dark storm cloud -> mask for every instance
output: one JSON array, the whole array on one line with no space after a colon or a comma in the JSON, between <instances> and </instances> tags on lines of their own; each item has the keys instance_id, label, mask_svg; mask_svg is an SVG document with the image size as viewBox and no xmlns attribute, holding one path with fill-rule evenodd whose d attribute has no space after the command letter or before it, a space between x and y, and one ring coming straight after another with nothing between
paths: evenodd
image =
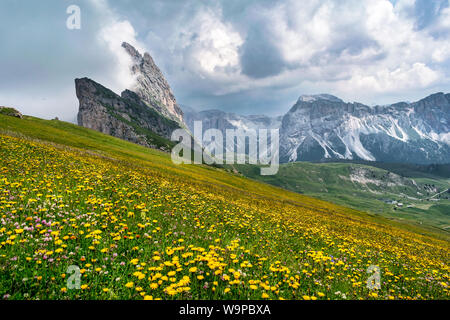
<instances>
[{"instance_id":1,"label":"dark storm cloud","mask_svg":"<svg viewBox=\"0 0 450 320\"><path fill-rule=\"evenodd\" d=\"M243 73L252 78L263 78L280 74L285 69L286 65L278 49L273 44L269 42L266 36L266 32L264 31L264 27L262 24L254 26L250 29L244 44L241 49L241 64Z\"/></svg>"}]
</instances>

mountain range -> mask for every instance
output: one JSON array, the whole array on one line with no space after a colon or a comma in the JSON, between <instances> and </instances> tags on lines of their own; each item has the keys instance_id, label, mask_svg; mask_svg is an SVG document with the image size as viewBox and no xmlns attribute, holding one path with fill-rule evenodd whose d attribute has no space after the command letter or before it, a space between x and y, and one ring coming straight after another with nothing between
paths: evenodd
<instances>
[{"instance_id":1,"label":"mountain range","mask_svg":"<svg viewBox=\"0 0 450 320\"><path fill-rule=\"evenodd\" d=\"M436 93L414 103L403 102L381 106L368 106L358 102L348 103L334 96L326 94L314 95L302 95L291 109L284 115L276 117L261 115L242 115L216 110L197 111L191 107L179 105L166 79L148 52L142 55L134 47L127 43L123 43L122 47L129 55L133 63L130 71L136 80L132 87L125 90L119 95L90 79L76 79L76 90L80 105L78 116L79 125L118 137L139 144L168 151L171 145L170 138L172 131L178 128L189 128L192 132L194 121L202 121L204 131L212 128L221 130L225 134L226 129L241 129L245 131L263 129L280 129L280 159L283 163L302 161L359 160L404 163L431 164L450 163L450 94Z\"/></svg>"},{"instance_id":2,"label":"mountain range","mask_svg":"<svg viewBox=\"0 0 450 320\"><path fill-rule=\"evenodd\" d=\"M196 111L191 108L184 108L188 126L192 131L193 121L203 121L203 129L215 128L224 131L228 129L257 130L278 128L280 132L280 162L342 160L358 160L425 164L450 162L450 94L436 93L414 103L403 102L390 105L371 107L357 102L347 103L337 97L326 94L301 96L293 107L283 116L276 117L258 116L243 116L216 110Z\"/></svg>"}]
</instances>

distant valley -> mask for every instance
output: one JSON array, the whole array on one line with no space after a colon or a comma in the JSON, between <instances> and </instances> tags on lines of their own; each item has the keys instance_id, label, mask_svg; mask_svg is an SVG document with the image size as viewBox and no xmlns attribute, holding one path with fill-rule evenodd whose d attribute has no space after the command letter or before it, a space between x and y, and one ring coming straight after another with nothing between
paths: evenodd
<instances>
[{"instance_id":1,"label":"distant valley","mask_svg":"<svg viewBox=\"0 0 450 320\"><path fill-rule=\"evenodd\" d=\"M245 176L289 190L331 202L385 217L396 221L410 223L432 228L438 228L450 232L450 165L430 166L402 165L366 162L366 164L346 162L336 163L320 163L299 162L281 165L279 172L276 176L261 176L255 166L245 165L233 166Z\"/></svg>"}]
</instances>

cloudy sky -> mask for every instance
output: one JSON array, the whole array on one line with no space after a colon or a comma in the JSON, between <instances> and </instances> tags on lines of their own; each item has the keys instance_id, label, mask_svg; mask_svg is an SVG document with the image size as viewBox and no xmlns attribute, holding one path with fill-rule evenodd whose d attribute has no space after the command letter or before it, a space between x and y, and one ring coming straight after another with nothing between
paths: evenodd
<instances>
[{"instance_id":1,"label":"cloudy sky","mask_svg":"<svg viewBox=\"0 0 450 320\"><path fill-rule=\"evenodd\" d=\"M41 1L1 0L0 5L0 104L16 107L24 113L45 118L59 117L68 121L75 121L78 107L74 86L74 78L87 76L119 93L132 84L128 73L129 61L120 48L121 41L126 41L151 54L166 76L173 89L179 103L199 109L215 108L244 114L264 114L277 115L286 112L302 94L331 93L347 101L358 101L372 105L408 100L416 100L438 91L450 92L450 0L289 0L279 1L257 0L148 0L45 0ZM81 30L66 29L67 9L72 4L81 8Z\"/></svg>"}]
</instances>

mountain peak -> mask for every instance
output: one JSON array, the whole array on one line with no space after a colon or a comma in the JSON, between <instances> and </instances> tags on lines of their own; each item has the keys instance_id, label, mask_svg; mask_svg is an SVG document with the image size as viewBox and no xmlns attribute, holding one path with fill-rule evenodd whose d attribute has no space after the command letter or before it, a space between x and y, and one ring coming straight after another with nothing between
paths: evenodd
<instances>
[{"instance_id":1,"label":"mountain peak","mask_svg":"<svg viewBox=\"0 0 450 320\"><path fill-rule=\"evenodd\" d=\"M122 44L122 48L124 48L131 57L137 60L142 58L142 57L138 50L130 44L126 42L123 42Z\"/></svg>"},{"instance_id":2,"label":"mountain peak","mask_svg":"<svg viewBox=\"0 0 450 320\"><path fill-rule=\"evenodd\" d=\"M411 162L411 158L417 163L425 164L436 163L448 163L450 151L450 136L449 132L450 124L450 95L442 93L436 93L414 103L398 103L389 105L372 107L359 103L346 103L336 97L328 95L301 96L299 100L284 117L280 131L281 161L320 161L326 159L361 159L371 161L398 162Z\"/></svg>"},{"instance_id":3,"label":"mountain peak","mask_svg":"<svg viewBox=\"0 0 450 320\"><path fill-rule=\"evenodd\" d=\"M124 42L123 41L122 46L133 60L133 65L131 69L132 74L136 77L136 82L133 88L127 88L129 89L137 94L142 101L155 110L164 116L179 123L183 123L183 113L177 102L170 86L163 74L154 61L150 54L146 52L142 55L138 50L128 43Z\"/></svg>"},{"instance_id":4,"label":"mountain peak","mask_svg":"<svg viewBox=\"0 0 450 320\"><path fill-rule=\"evenodd\" d=\"M335 96L328 94L318 94L316 95L303 95L299 97L298 102L302 102L311 103L322 100L323 101L338 102L342 102L344 101Z\"/></svg>"}]
</instances>

